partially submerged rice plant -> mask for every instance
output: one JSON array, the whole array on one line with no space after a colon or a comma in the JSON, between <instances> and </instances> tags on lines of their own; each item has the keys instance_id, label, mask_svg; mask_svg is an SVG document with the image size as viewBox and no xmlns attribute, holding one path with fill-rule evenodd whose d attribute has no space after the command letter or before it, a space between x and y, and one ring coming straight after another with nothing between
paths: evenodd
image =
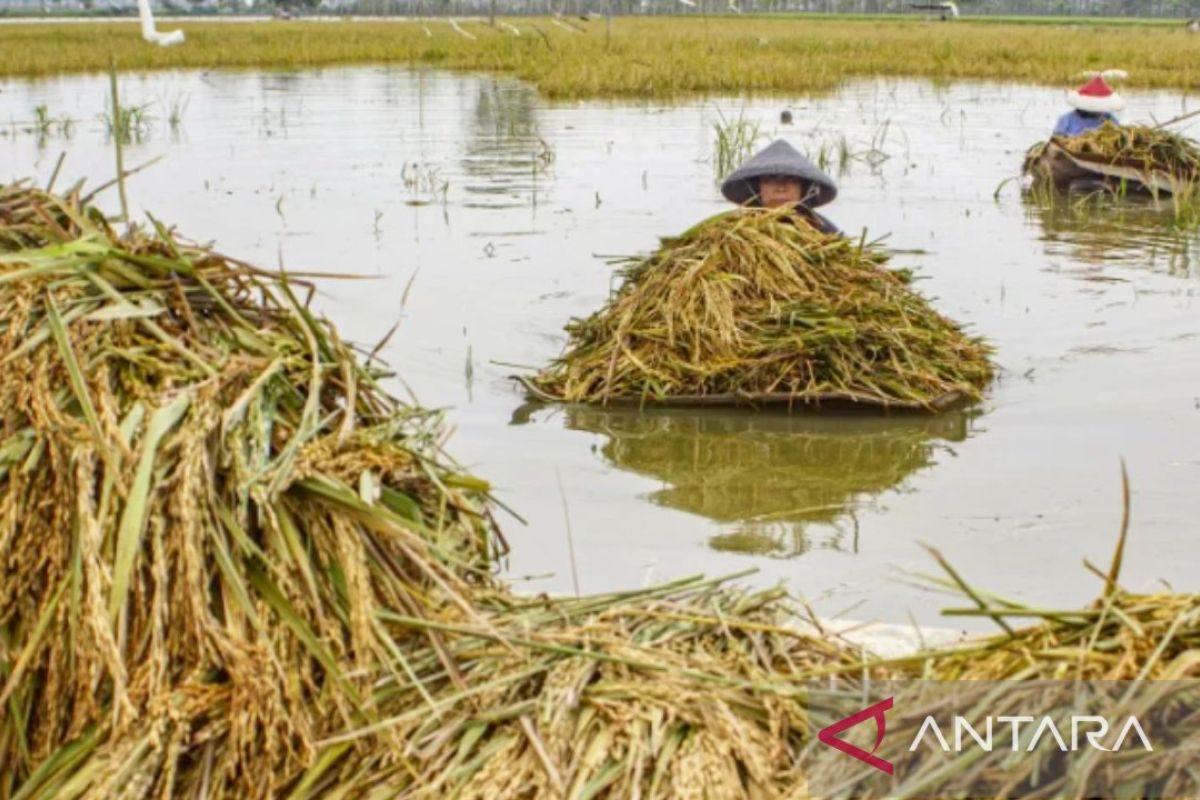
<instances>
[{"instance_id":1,"label":"partially submerged rice plant","mask_svg":"<svg viewBox=\"0 0 1200 800\"><path fill-rule=\"evenodd\" d=\"M745 119L744 114L740 114L736 119L728 120L718 109L718 121L713 124L715 136L713 161L715 177L718 182L722 180L752 154L762 134L759 123Z\"/></svg>"},{"instance_id":2,"label":"partially submerged rice plant","mask_svg":"<svg viewBox=\"0 0 1200 800\"><path fill-rule=\"evenodd\" d=\"M160 99L160 104L164 107L165 116L171 128L176 131L182 124L185 114L190 104L190 96L185 92L178 92Z\"/></svg>"},{"instance_id":3,"label":"partially submerged rice plant","mask_svg":"<svg viewBox=\"0 0 1200 800\"><path fill-rule=\"evenodd\" d=\"M130 143L135 140L140 140L150 131L153 119L149 112L149 103L138 106L116 106L114 112L114 104L110 101L101 116L109 135L125 143Z\"/></svg>"},{"instance_id":4,"label":"partially submerged rice plant","mask_svg":"<svg viewBox=\"0 0 1200 800\"><path fill-rule=\"evenodd\" d=\"M34 108L34 131L40 135L45 136L49 134L53 126L54 121L50 114L46 105L40 104Z\"/></svg>"},{"instance_id":5,"label":"partially submerged rice plant","mask_svg":"<svg viewBox=\"0 0 1200 800\"><path fill-rule=\"evenodd\" d=\"M861 162L866 164L872 169L876 169L891 157L882 148L886 141L888 122L873 134L871 141L857 148L844 133L826 135L816 128L809 133L810 142L805 153L822 171L835 172L842 177L849 174L853 162Z\"/></svg>"},{"instance_id":6,"label":"partially submerged rice plant","mask_svg":"<svg viewBox=\"0 0 1200 800\"><path fill-rule=\"evenodd\" d=\"M65 115L58 117L53 116L45 104L38 104L33 111L33 120L22 130L36 135L42 144L51 134L56 132L64 136L70 136L75 121Z\"/></svg>"},{"instance_id":7,"label":"partially submerged rice plant","mask_svg":"<svg viewBox=\"0 0 1200 800\"><path fill-rule=\"evenodd\" d=\"M696 403L781 402L796 404L845 401L895 408L936 409L963 399L977 399L992 376L988 346L936 312L911 287L911 273L885 268L889 257L880 247L821 232L793 216L791 210L742 209L713 218L674 239L665 239L657 253L630 261L622 272L623 284L600 311L569 323L566 353L525 385L538 397L571 402L692 402Z\"/></svg>"}]
</instances>

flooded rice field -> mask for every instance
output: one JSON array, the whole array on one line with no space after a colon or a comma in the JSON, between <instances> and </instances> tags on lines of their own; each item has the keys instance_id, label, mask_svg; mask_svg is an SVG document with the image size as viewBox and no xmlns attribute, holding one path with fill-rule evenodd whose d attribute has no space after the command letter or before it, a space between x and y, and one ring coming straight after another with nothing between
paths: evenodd
<instances>
[{"instance_id":1,"label":"flooded rice field","mask_svg":"<svg viewBox=\"0 0 1200 800\"><path fill-rule=\"evenodd\" d=\"M403 69L357 68L296 73L206 72L123 77L123 103L145 106L145 127L125 151L127 165L163 158L128 181L132 205L252 263L358 276L353 281L322 280L313 304L369 351L398 325L379 352L423 405L445 407L456 430L447 450L495 485L499 499L521 516L505 524L512 549L507 573L529 591L594 592L699 572L717 575L757 567L756 584L784 583L825 615L935 622L940 601L914 584L913 573L933 571L921 543L937 547L973 584L1044 607L1073 607L1094 597L1099 584L1081 562L1107 563L1121 518L1120 462L1125 459L1133 485L1132 533L1123 576L1130 589L1194 588L1200 468L1200 238L1173 228L1170 214L1148 207L1046 207L1024 200L1013 178L1027 146L1046 137L1063 104L1056 90L1002 85L880 81L856 82L830 98L696 99L669 105L545 102L528 86L504 79ZM507 377L560 352L566 319L597 309L612 285L610 258L641 252L725 206L714 183L713 123L740 115L760 123L764 141L784 135L839 176L841 195L827 215L852 236L884 237L940 310L993 341L1003 376L979 408L931 418L563 408L528 404ZM113 176L113 150L103 122L107 77L74 77L37 81L0 81L0 145L6 176L47 179L66 150L59 186L82 176L97 184ZM1131 93L1127 120L1168 119L1191 109L1174 93ZM778 122L783 108L794 110L793 125Z\"/></svg>"}]
</instances>

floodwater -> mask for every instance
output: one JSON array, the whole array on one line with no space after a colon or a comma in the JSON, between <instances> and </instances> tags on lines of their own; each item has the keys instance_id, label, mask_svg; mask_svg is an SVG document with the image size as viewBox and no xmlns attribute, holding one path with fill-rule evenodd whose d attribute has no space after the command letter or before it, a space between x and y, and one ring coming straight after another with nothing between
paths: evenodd
<instances>
[{"instance_id":1,"label":"floodwater","mask_svg":"<svg viewBox=\"0 0 1200 800\"><path fill-rule=\"evenodd\" d=\"M676 104L546 103L531 88L506 79L387 68L352 68L293 73L197 72L123 77L123 102L147 105L151 127L126 148L127 164L164 159L128 181L132 202L195 238L257 263L366 276L355 281L322 281L315 303L349 339L372 346L400 323L383 352L423 404L444 407L456 430L449 451L495 485L498 497L524 517L505 524L512 551L506 572L526 591L573 592L572 549L580 591L591 592L700 572L716 575L758 567L755 585L783 583L825 615L933 623L946 600L914 584L913 574L937 572L922 543L938 548L972 584L1043 607L1074 607L1095 597L1099 584L1081 562L1108 563L1121 521L1121 459L1133 482L1132 527L1123 578L1133 590L1196 589L1200 465L1200 242L1153 208L1043 208L1026 202L1011 181L1027 146L1044 137L1062 106L1060 93L1046 88L885 80L857 82L827 98L695 99ZM845 231L887 237L898 265L915 267L939 309L994 341L1003 375L979 408L936 418L623 411L527 405L506 376L559 353L566 319L598 308L612 285L609 258L643 251L724 207L712 178L713 125L719 114L759 121L767 138L782 134L814 154L825 148L843 191L828 213ZM85 175L97 184L113 175L113 152L102 122L106 77L0 81L0 153L6 175L48 178L61 151L68 152L59 185ZM1177 93L1131 94L1128 119L1168 119L1193 108ZM39 105L76 123L40 134L26 125ZM777 122L785 106L796 113L793 126ZM185 107L178 125L168 109Z\"/></svg>"}]
</instances>

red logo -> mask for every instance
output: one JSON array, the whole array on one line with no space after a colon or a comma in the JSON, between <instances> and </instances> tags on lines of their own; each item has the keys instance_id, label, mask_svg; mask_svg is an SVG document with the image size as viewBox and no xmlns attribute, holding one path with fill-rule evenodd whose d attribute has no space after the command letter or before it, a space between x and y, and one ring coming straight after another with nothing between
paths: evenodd
<instances>
[{"instance_id":1,"label":"red logo","mask_svg":"<svg viewBox=\"0 0 1200 800\"><path fill-rule=\"evenodd\" d=\"M894 775L894 767L892 763L875 755L884 738L886 727L885 712L893 708L893 698L890 697L839 721L821 730L818 734L819 741L836 749L889 775ZM871 752L866 751L839 738L838 735L868 719L874 719L876 727L876 740Z\"/></svg>"}]
</instances>

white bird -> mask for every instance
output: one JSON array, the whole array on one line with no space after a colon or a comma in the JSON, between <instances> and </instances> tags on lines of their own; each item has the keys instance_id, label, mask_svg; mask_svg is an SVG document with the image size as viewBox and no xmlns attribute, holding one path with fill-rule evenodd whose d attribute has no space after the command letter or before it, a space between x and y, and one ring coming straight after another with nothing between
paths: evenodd
<instances>
[{"instance_id":1,"label":"white bird","mask_svg":"<svg viewBox=\"0 0 1200 800\"><path fill-rule=\"evenodd\" d=\"M150 5L149 0L138 0L139 15L141 20L142 34L144 40L164 47L182 43L185 38L184 31L176 30L169 33L162 33L157 30Z\"/></svg>"},{"instance_id":2,"label":"white bird","mask_svg":"<svg viewBox=\"0 0 1200 800\"><path fill-rule=\"evenodd\" d=\"M692 0L678 0L681 4L690 7L696 7L696 3Z\"/></svg>"}]
</instances>

